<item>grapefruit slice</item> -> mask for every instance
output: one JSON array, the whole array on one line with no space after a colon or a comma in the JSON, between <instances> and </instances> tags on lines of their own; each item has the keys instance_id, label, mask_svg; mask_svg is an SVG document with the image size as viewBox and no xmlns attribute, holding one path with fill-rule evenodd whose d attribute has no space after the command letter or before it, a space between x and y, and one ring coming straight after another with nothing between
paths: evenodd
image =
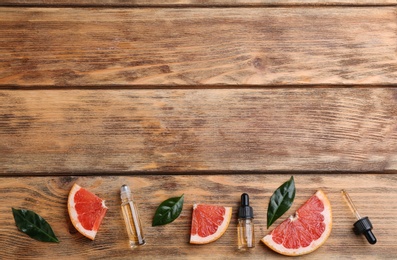
<instances>
[{"instance_id":1,"label":"grapefruit slice","mask_svg":"<svg viewBox=\"0 0 397 260\"><path fill-rule=\"evenodd\" d=\"M193 207L192 222L190 240L190 244L206 244L214 241L220 238L228 228L231 219L232 213L232 207L226 207L213 205L203 204L194 204Z\"/></svg>"},{"instance_id":2,"label":"grapefruit slice","mask_svg":"<svg viewBox=\"0 0 397 260\"><path fill-rule=\"evenodd\" d=\"M272 232L264 237L261 241L274 251L284 255L293 256L303 255L312 252L321 246L327 239L331 233L332 225L332 213L330 203L328 199L322 190L318 190L313 196L292 215L275 228Z\"/></svg>"},{"instance_id":3,"label":"grapefruit slice","mask_svg":"<svg viewBox=\"0 0 397 260\"><path fill-rule=\"evenodd\" d=\"M107 210L105 203L106 202L94 194L76 184L75 183L69 193L68 200L68 210L69 216L73 225L79 233L92 240L94 240L100 225L104 217Z\"/></svg>"}]
</instances>

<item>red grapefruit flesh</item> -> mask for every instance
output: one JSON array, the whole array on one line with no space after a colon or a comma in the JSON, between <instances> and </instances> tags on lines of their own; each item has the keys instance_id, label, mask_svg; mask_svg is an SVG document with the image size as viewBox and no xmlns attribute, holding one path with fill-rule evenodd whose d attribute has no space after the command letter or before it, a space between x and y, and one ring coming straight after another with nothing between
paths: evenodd
<instances>
[{"instance_id":1,"label":"red grapefruit flesh","mask_svg":"<svg viewBox=\"0 0 397 260\"><path fill-rule=\"evenodd\" d=\"M332 213L330 203L323 191L319 190L292 215L275 228L272 232L264 237L261 241L273 250L281 254L291 256L295 256L307 254L319 248L327 239L331 233L332 225Z\"/></svg>"},{"instance_id":2,"label":"red grapefruit flesh","mask_svg":"<svg viewBox=\"0 0 397 260\"><path fill-rule=\"evenodd\" d=\"M68 200L68 212L72 223L78 232L90 239L94 240L98 230L106 213L107 209L105 201L89 191L83 188L76 184L75 183L69 193Z\"/></svg>"},{"instance_id":3,"label":"red grapefruit flesh","mask_svg":"<svg viewBox=\"0 0 397 260\"><path fill-rule=\"evenodd\" d=\"M228 228L231 219L232 213L232 207L226 207L213 205L201 204L194 204L193 207L192 223L191 230L190 243L195 244L206 244L214 241L220 238Z\"/></svg>"}]
</instances>

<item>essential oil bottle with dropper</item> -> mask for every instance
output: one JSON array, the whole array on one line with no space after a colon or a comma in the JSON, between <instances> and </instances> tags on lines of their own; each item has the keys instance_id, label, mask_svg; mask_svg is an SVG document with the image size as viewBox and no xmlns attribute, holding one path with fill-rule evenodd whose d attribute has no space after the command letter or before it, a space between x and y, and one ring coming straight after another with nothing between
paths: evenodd
<instances>
[{"instance_id":1,"label":"essential oil bottle with dropper","mask_svg":"<svg viewBox=\"0 0 397 260\"><path fill-rule=\"evenodd\" d=\"M237 227L238 239L238 249L244 250L255 247L254 226L253 219L254 219L253 210L251 206L250 208L249 201L249 195L244 192L241 196L241 205L238 212L238 223Z\"/></svg>"}]
</instances>

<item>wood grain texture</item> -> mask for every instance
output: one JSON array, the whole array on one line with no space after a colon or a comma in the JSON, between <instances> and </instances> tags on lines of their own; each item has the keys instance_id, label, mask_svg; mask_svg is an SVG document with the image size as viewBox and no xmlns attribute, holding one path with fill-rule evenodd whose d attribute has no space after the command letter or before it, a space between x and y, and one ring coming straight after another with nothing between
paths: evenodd
<instances>
[{"instance_id":1,"label":"wood grain texture","mask_svg":"<svg viewBox=\"0 0 397 260\"><path fill-rule=\"evenodd\" d=\"M144 6L176 6L295 6L310 5L319 6L342 5L370 5L374 6L391 5L397 4L396 0L232 0L234 1L226 0L147 0L136 0L132 1L118 0L82 0L78 1L64 0L2 0L0 5L7 6L11 5L14 6L33 6L31 5L40 6L124 6L137 7Z\"/></svg>"},{"instance_id":2,"label":"wood grain texture","mask_svg":"<svg viewBox=\"0 0 397 260\"><path fill-rule=\"evenodd\" d=\"M119 89L113 90L1 90L0 95L0 175L31 174L55 174L146 173L153 172L169 174L187 172L280 171L347 171L364 172L368 171L391 172L397 170L397 90L393 88L333 88L281 89L260 89L144 90Z\"/></svg>"},{"instance_id":3,"label":"wood grain texture","mask_svg":"<svg viewBox=\"0 0 397 260\"><path fill-rule=\"evenodd\" d=\"M131 9L117 8L12 8L2 7L0 13L0 87L14 87L45 86L53 87L74 86L103 86L109 88L117 86L141 87L164 86L210 87L215 85L230 86L271 86L329 84L391 85L397 83L397 58L396 54L397 32L397 16L396 7L362 8L303 8L135 8Z\"/></svg>"},{"instance_id":4,"label":"wood grain texture","mask_svg":"<svg viewBox=\"0 0 397 260\"><path fill-rule=\"evenodd\" d=\"M257 175L253 174L237 175L232 176L224 175L171 176L107 177L60 177L2 178L0 184L0 259L7 259L125 259L133 257L139 259L180 259L235 259L239 258L262 259L286 259L270 250L258 240L268 233L266 227L266 212L270 195L282 183L289 179L289 175ZM393 259L397 254L396 240L397 191L395 187L397 175L393 174L388 175L376 174L359 175L339 174L330 175L320 174L294 174L297 190L296 198L292 207L276 224L291 214L319 188L325 191L331 202L333 213L333 229L329 238L323 246L311 254L307 255L304 259ZM249 192L255 215L256 248L251 251L242 253L236 250L236 214L233 214L231 224L226 232L219 240L207 245L198 246L188 244L189 239L192 205L199 202L233 207L236 212L242 192ZM105 199L109 209L100 228L95 241L90 241L75 231L70 223L66 206L68 193L74 181ZM125 183L130 184L140 211L148 245L132 252L129 248L120 212L119 187ZM57 244L40 243L19 232L15 226L10 207L31 209L40 214L50 223L61 242ZM378 239L377 245L369 245L364 237L354 235L352 228L355 219L340 193L340 189L347 189L361 214L370 217L374 227L373 231ZM173 196L178 196L185 193L185 203L180 217L174 222L165 226L151 227L151 221L157 206L164 200Z\"/></svg>"}]
</instances>

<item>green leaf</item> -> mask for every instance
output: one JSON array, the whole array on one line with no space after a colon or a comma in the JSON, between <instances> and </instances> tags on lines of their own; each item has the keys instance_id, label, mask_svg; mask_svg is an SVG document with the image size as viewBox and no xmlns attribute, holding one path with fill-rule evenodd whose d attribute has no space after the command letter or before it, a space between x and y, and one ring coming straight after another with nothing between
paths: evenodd
<instances>
[{"instance_id":1,"label":"green leaf","mask_svg":"<svg viewBox=\"0 0 397 260\"><path fill-rule=\"evenodd\" d=\"M58 243L59 241L55 235L50 225L40 216L34 212L29 210L23 209L16 209L12 208L14 218L16 225L21 232L25 233L32 238L39 241L46 242L54 242Z\"/></svg>"},{"instance_id":2,"label":"green leaf","mask_svg":"<svg viewBox=\"0 0 397 260\"><path fill-rule=\"evenodd\" d=\"M282 184L273 194L270 199L268 207L267 216L267 229L280 217L290 208L294 200L295 196L295 188L294 179L292 175L290 180Z\"/></svg>"},{"instance_id":3,"label":"green leaf","mask_svg":"<svg viewBox=\"0 0 397 260\"><path fill-rule=\"evenodd\" d=\"M163 225L173 222L176 218L178 218L182 210L184 201L184 195L183 195L179 197L174 197L166 200L162 202L159 206L156 211L153 219L152 226L156 226Z\"/></svg>"}]
</instances>

